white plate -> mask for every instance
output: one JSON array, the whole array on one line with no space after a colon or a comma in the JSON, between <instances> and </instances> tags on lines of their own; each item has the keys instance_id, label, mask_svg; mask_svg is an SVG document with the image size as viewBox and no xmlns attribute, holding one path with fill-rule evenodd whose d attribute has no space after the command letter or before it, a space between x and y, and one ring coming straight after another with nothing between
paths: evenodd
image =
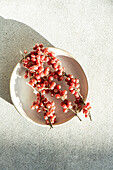
<instances>
[{"instance_id":1,"label":"white plate","mask_svg":"<svg viewBox=\"0 0 113 170\"><path fill-rule=\"evenodd\" d=\"M26 86L26 82L29 80L25 80L23 77L25 72L25 68L23 68L22 63L22 61L20 61L15 67L12 73L10 81L10 92L13 104L21 115L32 122L42 126L47 126L43 117L43 113L37 113L37 111L35 110L31 110L30 107L35 99L36 101L36 96L33 92L33 89L27 85ZM84 72L79 63L75 60L71 54L63 50L57 48L49 47L50 51L52 51L54 52L56 57L60 60L62 64L65 68L67 74L72 74L77 78L80 80L80 87L81 93L86 101L88 90L88 86L87 79ZM47 96L51 101L55 101L56 105L56 116L57 122L53 125L59 125L68 121L74 117L74 113L72 111L66 112L68 113L63 113L61 105L60 106L61 101L59 98L59 100L54 97L50 97L49 93ZM64 89L68 90L69 87L64 80L57 83L59 83L62 85L62 89ZM74 95L73 95L68 91L68 99L72 101L74 104Z\"/></svg>"}]
</instances>

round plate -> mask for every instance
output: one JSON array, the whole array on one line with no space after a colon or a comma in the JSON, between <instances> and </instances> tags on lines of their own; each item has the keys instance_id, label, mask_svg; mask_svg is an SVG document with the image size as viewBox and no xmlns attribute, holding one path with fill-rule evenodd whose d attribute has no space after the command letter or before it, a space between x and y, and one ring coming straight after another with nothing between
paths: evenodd
<instances>
[{"instance_id":1,"label":"round plate","mask_svg":"<svg viewBox=\"0 0 113 170\"><path fill-rule=\"evenodd\" d=\"M23 77L25 73L25 68L23 68L22 63L22 59L15 67L12 73L10 81L10 92L13 104L21 115L27 119L39 125L43 126L47 126L43 117L43 113L37 113L37 111L35 110L31 110L30 107L32 105L33 101L36 101L36 96L33 92L33 89L25 83L29 80L23 78ZM87 79L84 72L79 63L75 60L71 54L63 50L57 48L49 47L49 50L54 52L56 57L61 61L62 65L63 67L64 65L67 74L72 74L77 78L80 80L80 91L84 98L85 101L87 96L88 90L88 86ZM61 100L54 97L50 97L50 94L46 95L50 101L54 101L56 105L56 113L55 111L56 117L57 122L53 125L56 125L54 126L62 124L68 121L74 117L75 116L73 112L71 111L66 112L68 113L63 113L63 110L60 104L61 102ZM74 103L74 95L71 94L68 89L69 87L64 80L59 82L55 81L59 84L61 84L62 88L62 89L66 89L68 92L68 100L72 101L73 105Z\"/></svg>"}]
</instances>

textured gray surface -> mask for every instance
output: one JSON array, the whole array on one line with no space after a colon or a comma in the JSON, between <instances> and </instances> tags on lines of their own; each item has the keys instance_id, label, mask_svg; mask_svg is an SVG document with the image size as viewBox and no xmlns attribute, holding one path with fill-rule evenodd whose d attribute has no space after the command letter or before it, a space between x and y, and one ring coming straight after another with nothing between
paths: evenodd
<instances>
[{"instance_id":1,"label":"textured gray surface","mask_svg":"<svg viewBox=\"0 0 113 170\"><path fill-rule=\"evenodd\" d=\"M112 80L113 74L113 0L77 0L46 0L28 1L0 0L0 74L1 72L0 81L0 151L0 170L58 170L83 170L112 170L113 168L113 96L111 95L113 92L113 84ZM89 84L89 93L88 100L91 101L93 122L84 119L81 123L76 118L66 125L61 126L50 130L47 128L41 128L27 121L18 114L11 102L9 94L9 83L10 75L19 58L19 50L29 49L37 42L43 42L47 46L55 46L66 50L73 54L78 62L81 64L87 75Z\"/></svg>"}]
</instances>

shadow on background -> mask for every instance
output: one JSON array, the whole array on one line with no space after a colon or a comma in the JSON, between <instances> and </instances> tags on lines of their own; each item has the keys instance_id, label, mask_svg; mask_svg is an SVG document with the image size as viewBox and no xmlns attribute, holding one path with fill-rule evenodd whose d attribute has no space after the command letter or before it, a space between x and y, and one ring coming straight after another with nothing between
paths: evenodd
<instances>
[{"instance_id":1,"label":"shadow on background","mask_svg":"<svg viewBox=\"0 0 113 170\"><path fill-rule=\"evenodd\" d=\"M100 152L100 150L98 147L90 148L85 149L83 145L78 147L78 148L73 147L71 144L64 142L63 150L59 142L55 141L51 141L51 146L47 141L43 141L39 140L30 142L31 141L25 141L25 140L20 143L16 141L10 142L6 140L4 146L4 143L1 147L1 155L2 157L1 170L30 170L83 170L81 169L88 170L108 170L106 169L112 170L112 151L105 152L102 148ZM71 149L66 149L69 148Z\"/></svg>"},{"instance_id":2,"label":"shadow on background","mask_svg":"<svg viewBox=\"0 0 113 170\"><path fill-rule=\"evenodd\" d=\"M10 103L12 103L10 96L9 90L9 86L10 78L12 72L15 66L21 58L19 51L19 50L24 51L26 48L29 52L36 43L43 43L45 47L46 46L50 46L52 47L53 45L41 35L30 27L20 22L13 20L9 19L5 19L2 17L0 17L0 75L0 97L1 97L5 100Z\"/></svg>"}]
</instances>

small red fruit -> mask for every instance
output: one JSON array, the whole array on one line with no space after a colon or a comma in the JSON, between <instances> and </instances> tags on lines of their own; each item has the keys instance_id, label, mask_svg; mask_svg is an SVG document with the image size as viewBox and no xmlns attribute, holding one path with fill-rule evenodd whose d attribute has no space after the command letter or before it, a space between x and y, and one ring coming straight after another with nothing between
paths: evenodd
<instances>
[{"instance_id":1,"label":"small red fruit","mask_svg":"<svg viewBox=\"0 0 113 170\"><path fill-rule=\"evenodd\" d=\"M63 112L66 113L67 113L68 109L63 109Z\"/></svg>"},{"instance_id":2,"label":"small red fruit","mask_svg":"<svg viewBox=\"0 0 113 170\"><path fill-rule=\"evenodd\" d=\"M61 97L60 94L56 94L55 96L57 99Z\"/></svg>"},{"instance_id":3,"label":"small red fruit","mask_svg":"<svg viewBox=\"0 0 113 170\"><path fill-rule=\"evenodd\" d=\"M24 53L27 54L27 50L25 50Z\"/></svg>"}]
</instances>

